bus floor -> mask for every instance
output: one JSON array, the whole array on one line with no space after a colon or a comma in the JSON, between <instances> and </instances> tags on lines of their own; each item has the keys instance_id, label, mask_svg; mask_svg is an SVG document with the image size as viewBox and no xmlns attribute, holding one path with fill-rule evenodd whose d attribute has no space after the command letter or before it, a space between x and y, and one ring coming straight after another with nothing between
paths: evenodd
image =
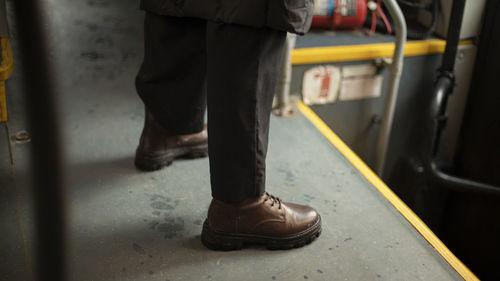
<instances>
[{"instance_id":1,"label":"bus floor","mask_svg":"<svg viewBox=\"0 0 500 281\"><path fill-rule=\"evenodd\" d=\"M66 184L69 227L69 248L68 259L71 280L304 280L452 280L460 278L438 254L412 227L314 127L302 115L292 119L273 118L268 167L268 190L288 200L314 206L322 214L324 229L319 239L306 247L287 251L270 251L257 247L231 252L215 252L203 248L199 236L210 198L208 159L178 161L168 168L155 172L138 172L133 165L133 153L140 130L142 109L133 98L126 103L108 108L101 104L102 109L90 116L85 113L79 116L78 126L65 122L65 140L67 155ZM17 268L19 275L23 270L23 239L26 247L28 265L33 262L30 255L32 244L27 186L26 166L16 163L26 163L28 144L14 144L14 168L20 203L18 210L14 203L2 212L2 221L10 220L9 239L2 242L8 244L2 249L10 249L9 259L3 265L9 277ZM128 118L118 118L121 111L136 112ZM79 108L92 108L94 104L80 102ZM1 280L24 280L16 277ZM24 230L20 233L19 222Z\"/></svg>"},{"instance_id":2,"label":"bus floor","mask_svg":"<svg viewBox=\"0 0 500 281\"><path fill-rule=\"evenodd\" d=\"M315 242L302 248L285 251L269 251L257 246L231 252L217 252L206 249L200 241L201 228L210 199L208 159L176 161L171 167L154 172L140 172L134 168L133 159L143 121L143 106L135 93L133 82L142 58L142 13L138 10L137 1L90 0L68 3L64 1L46 1L53 61L59 86L58 96L65 162L64 168L68 231L68 249L67 258L69 279L74 281L125 280L353 280L457 280L462 279L433 248L341 154L301 114L289 119L272 118L268 162L267 190L285 200L314 206L323 217L323 233ZM0 136L0 225L2 229L0 279L7 281L32 280L33 262L33 221L31 211L29 154L30 142L22 138L26 128L22 88L22 66L16 58L15 24L11 21L16 71L7 82L9 121L2 126ZM12 163L8 152L12 152Z\"/></svg>"}]
</instances>

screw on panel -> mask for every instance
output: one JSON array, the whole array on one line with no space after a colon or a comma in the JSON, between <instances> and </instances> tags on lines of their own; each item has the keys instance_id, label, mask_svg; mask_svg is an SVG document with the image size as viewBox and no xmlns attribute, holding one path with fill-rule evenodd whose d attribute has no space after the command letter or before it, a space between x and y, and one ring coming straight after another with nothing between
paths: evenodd
<instances>
[{"instance_id":1,"label":"screw on panel","mask_svg":"<svg viewBox=\"0 0 500 281\"><path fill-rule=\"evenodd\" d=\"M15 135L11 136L11 141L13 141L15 143L19 143L19 144L23 143L27 143L31 141L31 138L28 132L24 130L18 131Z\"/></svg>"}]
</instances>

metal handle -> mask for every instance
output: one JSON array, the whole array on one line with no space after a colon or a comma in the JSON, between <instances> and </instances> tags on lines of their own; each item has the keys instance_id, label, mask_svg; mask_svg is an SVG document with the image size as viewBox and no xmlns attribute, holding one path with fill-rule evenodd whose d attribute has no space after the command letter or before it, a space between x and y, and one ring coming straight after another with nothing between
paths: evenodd
<instances>
[{"instance_id":1,"label":"metal handle","mask_svg":"<svg viewBox=\"0 0 500 281\"><path fill-rule=\"evenodd\" d=\"M391 132L398 93L400 79L403 68L404 50L407 34L407 28L404 16L396 0L384 0L385 5L394 21L396 38L395 43L395 50L393 56L392 63L390 67L390 75L388 89L386 95L381 127L378 140L375 164L375 169L379 176L382 178L386 159L387 150Z\"/></svg>"}]
</instances>

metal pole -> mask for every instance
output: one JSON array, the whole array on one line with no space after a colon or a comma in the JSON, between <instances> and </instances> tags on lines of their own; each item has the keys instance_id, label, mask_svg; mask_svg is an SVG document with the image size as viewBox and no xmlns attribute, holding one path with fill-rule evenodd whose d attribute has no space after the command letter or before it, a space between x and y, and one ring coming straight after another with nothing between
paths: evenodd
<instances>
[{"instance_id":1,"label":"metal pole","mask_svg":"<svg viewBox=\"0 0 500 281\"><path fill-rule=\"evenodd\" d=\"M297 34L287 33L285 51L283 57L280 78L278 82L276 97L276 105L274 109L273 108L273 113L279 116L284 117L290 116L294 114L293 108L290 104L290 89L292 68L291 63L291 53L295 46L296 38Z\"/></svg>"},{"instance_id":2,"label":"metal pole","mask_svg":"<svg viewBox=\"0 0 500 281\"><path fill-rule=\"evenodd\" d=\"M465 0L453 0L452 7L450 15L450 21L448 25L448 28L446 40L446 46L445 51L443 55L441 68L439 70L442 72L454 72L454 69L460 36L461 29L463 18L466 2Z\"/></svg>"},{"instance_id":3,"label":"metal pole","mask_svg":"<svg viewBox=\"0 0 500 281\"><path fill-rule=\"evenodd\" d=\"M436 158L438 150L441 133L444 127L444 123L448 96L452 93L455 81L454 68L465 6L466 0L454 0L452 6L450 21L448 29L446 48L443 57L437 80L434 86L434 93L430 108L427 132L421 150L425 156L424 164L430 180L440 186L459 192L467 192L479 194L487 194L490 196L500 196L500 187L481 182L459 177L455 175L449 174L441 169L437 163Z\"/></svg>"},{"instance_id":4,"label":"metal pole","mask_svg":"<svg viewBox=\"0 0 500 281\"><path fill-rule=\"evenodd\" d=\"M388 89L386 95L381 127L378 139L375 167L376 171L381 178L382 178L384 169L388 145L390 137L393 122L395 107L397 99L400 79L403 67L404 51L404 46L406 42L407 30L405 19L401 10L396 1L397 0L384 0L385 5L394 21L396 38L395 43L395 49L390 70L390 75Z\"/></svg>"},{"instance_id":5,"label":"metal pole","mask_svg":"<svg viewBox=\"0 0 500 281\"><path fill-rule=\"evenodd\" d=\"M40 1L34 0L14 0L14 5L18 31L17 36L23 68L24 86L28 119L28 126L31 133L31 159L33 179L32 189L34 202L35 234L35 279L42 281L60 281L65 280L65 212L63 202L63 189L61 167L61 160L58 119L56 112L55 95L53 79L49 58L47 39Z\"/></svg>"}]
</instances>

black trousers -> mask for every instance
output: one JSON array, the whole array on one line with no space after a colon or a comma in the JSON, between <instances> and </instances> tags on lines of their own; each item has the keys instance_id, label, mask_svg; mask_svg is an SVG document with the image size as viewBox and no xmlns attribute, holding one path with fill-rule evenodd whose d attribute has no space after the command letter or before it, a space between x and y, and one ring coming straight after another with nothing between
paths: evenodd
<instances>
[{"instance_id":1,"label":"black trousers","mask_svg":"<svg viewBox=\"0 0 500 281\"><path fill-rule=\"evenodd\" d=\"M146 107L167 130L176 134L189 134L199 132L203 129L205 108L208 107L209 154L212 196L217 199L230 202L238 202L246 198L259 196L265 191L265 161L268 143L270 112L286 38L286 32L265 28L259 29L236 25L210 22L198 19L168 17L147 13L145 21L145 53L144 60L136 79L136 89Z\"/></svg>"}]
</instances>

